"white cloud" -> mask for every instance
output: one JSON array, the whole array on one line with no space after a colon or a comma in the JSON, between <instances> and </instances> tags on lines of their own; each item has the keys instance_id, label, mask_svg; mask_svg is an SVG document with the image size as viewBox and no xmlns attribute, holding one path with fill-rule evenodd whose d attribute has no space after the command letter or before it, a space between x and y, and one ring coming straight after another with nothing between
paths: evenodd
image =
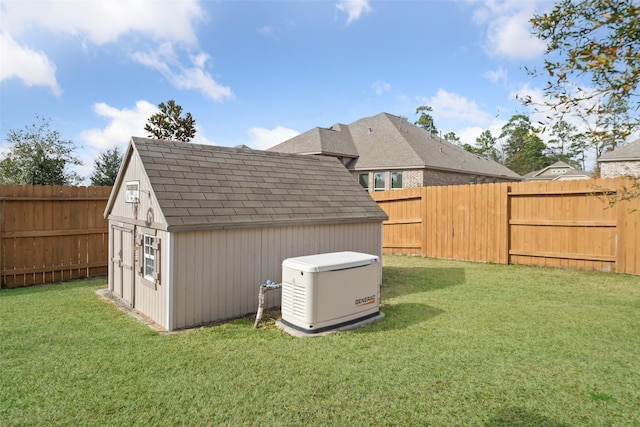
<instances>
[{"instance_id":1,"label":"white cloud","mask_svg":"<svg viewBox=\"0 0 640 427\"><path fill-rule=\"evenodd\" d=\"M44 29L54 33L66 34L80 38L87 38L92 42L99 45L115 41L127 33L140 33L157 40L170 40L193 44L197 41L194 23L203 20L206 15L197 0L187 0L164 2L141 0L104 0L100 1L15 1L3 2L2 6L4 30L18 35L32 28Z\"/></svg>"},{"instance_id":2,"label":"white cloud","mask_svg":"<svg viewBox=\"0 0 640 427\"><path fill-rule=\"evenodd\" d=\"M363 13L370 13L372 10L368 0L340 0L336 5L336 9L347 14L347 25L360 18Z\"/></svg>"},{"instance_id":3,"label":"white cloud","mask_svg":"<svg viewBox=\"0 0 640 427\"><path fill-rule=\"evenodd\" d=\"M391 85L390 84L383 81L375 81L371 86L373 90L376 94L380 96L381 95L385 92L387 92L391 89Z\"/></svg>"},{"instance_id":4,"label":"white cloud","mask_svg":"<svg viewBox=\"0 0 640 427\"><path fill-rule=\"evenodd\" d=\"M531 59L539 56L545 51L545 44L530 33L531 25L529 21L536 11L536 1L517 2L506 0L490 0L483 3L474 13L474 21L486 29L486 38L483 43L484 50L491 56L502 56L512 59Z\"/></svg>"},{"instance_id":5,"label":"white cloud","mask_svg":"<svg viewBox=\"0 0 640 427\"><path fill-rule=\"evenodd\" d=\"M507 71L502 67L500 67L496 70L492 70L488 71L483 74L483 77L489 80L494 83L505 83L507 80Z\"/></svg>"},{"instance_id":6,"label":"white cloud","mask_svg":"<svg viewBox=\"0 0 640 427\"><path fill-rule=\"evenodd\" d=\"M275 31L273 27L265 25L265 26L262 27L258 29L258 33L266 37L275 37Z\"/></svg>"},{"instance_id":7,"label":"white cloud","mask_svg":"<svg viewBox=\"0 0 640 427\"><path fill-rule=\"evenodd\" d=\"M486 123L490 121L490 115L486 112L481 110L474 101L470 100L463 96L453 93L448 92L440 88L435 96L426 103L433 108L433 113L434 117L439 117L453 119L462 122L481 124Z\"/></svg>"},{"instance_id":8,"label":"white cloud","mask_svg":"<svg viewBox=\"0 0 640 427\"><path fill-rule=\"evenodd\" d=\"M135 107L131 109L124 108L120 109L110 106L105 103L98 103L94 104L93 109L96 114L109 122L103 129L95 128L84 131L80 133L80 139L92 147L102 150L110 149L118 147L124 150L128 144L132 136L139 136L144 137L148 136L144 128L150 116L158 112L158 107L144 100L136 101ZM206 138L200 126L196 123L196 135L190 142L201 144L214 145L214 143Z\"/></svg>"},{"instance_id":9,"label":"white cloud","mask_svg":"<svg viewBox=\"0 0 640 427\"><path fill-rule=\"evenodd\" d=\"M494 119L486 128L479 127L477 126L467 127L457 130L456 133L460 138L462 144L468 144L473 146L476 144L476 140L485 130L490 130L494 137L498 138L502 131L502 127L506 124L506 121L498 119ZM498 140L497 145L499 146L500 142Z\"/></svg>"},{"instance_id":10,"label":"white cloud","mask_svg":"<svg viewBox=\"0 0 640 427\"><path fill-rule=\"evenodd\" d=\"M251 140L246 144L254 149L265 150L300 134L298 131L278 125L274 129L258 128L250 128L247 132Z\"/></svg>"},{"instance_id":11,"label":"white cloud","mask_svg":"<svg viewBox=\"0 0 640 427\"><path fill-rule=\"evenodd\" d=\"M233 94L230 88L222 85L215 81L211 75L205 70L206 64L210 59L209 55L201 52L195 55L189 57L192 67L184 66L177 53L175 52L171 43L163 43L156 51L142 52L137 52L132 55L133 59L141 64L158 71L168 80L171 85L179 89L193 89L198 90L206 96L215 101L222 101L225 99L233 98Z\"/></svg>"},{"instance_id":12,"label":"white cloud","mask_svg":"<svg viewBox=\"0 0 640 427\"><path fill-rule=\"evenodd\" d=\"M62 92L56 78L56 67L45 54L19 45L9 34L0 34L0 51L3 53L0 56L0 81L12 78L19 78L26 86L42 86L49 87L55 96L60 96Z\"/></svg>"},{"instance_id":13,"label":"white cloud","mask_svg":"<svg viewBox=\"0 0 640 427\"><path fill-rule=\"evenodd\" d=\"M198 0L188 0L161 2L145 0L98 0L92 1L13 1L0 3L3 24L1 66L2 80L15 76L30 85L49 86L57 96L62 92L55 78L56 65L45 54L27 47L25 40L31 32L38 31L66 37L77 42L86 50L88 42L99 45L115 42L127 35L135 34L140 42L151 40L160 43L160 47L156 52L135 54L134 59L143 64L162 73L171 85L179 89L198 90L211 99L218 101L233 97L230 89L216 82L206 70L206 64L210 58L207 54L201 52L188 58L191 66L182 65L186 58L178 58L173 51L174 44L184 53L184 47L197 45L196 24L206 19L206 15Z\"/></svg>"},{"instance_id":14,"label":"white cloud","mask_svg":"<svg viewBox=\"0 0 640 427\"><path fill-rule=\"evenodd\" d=\"M158 108L154 105L144 100L136 101L134 109L119 109L110 106L105 103L96 103L93 107L94 112L99 116L108 120L108 124L102 129L94 128L81 132L80 138L90 146L104 150L116 147L123 149L127 146L132 136L146 136L144 129L145 124L150 116L158 112Z\"/></svg>"}]
</instances>

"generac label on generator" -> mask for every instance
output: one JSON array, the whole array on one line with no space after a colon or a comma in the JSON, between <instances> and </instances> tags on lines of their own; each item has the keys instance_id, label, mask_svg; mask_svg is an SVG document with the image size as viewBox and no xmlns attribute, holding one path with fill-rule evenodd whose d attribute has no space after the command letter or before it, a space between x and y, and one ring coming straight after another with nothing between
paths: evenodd
<instances>
[{"instance_id":1,"label":"generac label on generator","mask_svg":"<svg viewBox=\"0 0 640 427\"><path fill-rule=\"evenodd\" d=\"M375 304L376 300L376 296L375 295L372 295L362 298L355 299L355 305L359 307L364 306Z\"/></svg>"}]
</instances>

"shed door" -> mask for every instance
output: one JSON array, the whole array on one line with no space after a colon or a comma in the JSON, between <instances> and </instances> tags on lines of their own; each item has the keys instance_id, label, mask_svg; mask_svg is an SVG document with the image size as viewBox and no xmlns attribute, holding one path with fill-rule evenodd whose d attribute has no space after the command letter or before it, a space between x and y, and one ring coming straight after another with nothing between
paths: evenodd
<instances>
[{"instance_id":1,"label":"shed door","mask_svg":"<svg viewBox=\"0 0 640 427\"><path fill-rule=\"evenodd\" d=\"M113 292L120 297L127 303L134 307L134 270L133 265L134 261L133 252L133 231L114 227L113 230L113 256L112 260L113 268Z\"/></svg>"}]
</instances>

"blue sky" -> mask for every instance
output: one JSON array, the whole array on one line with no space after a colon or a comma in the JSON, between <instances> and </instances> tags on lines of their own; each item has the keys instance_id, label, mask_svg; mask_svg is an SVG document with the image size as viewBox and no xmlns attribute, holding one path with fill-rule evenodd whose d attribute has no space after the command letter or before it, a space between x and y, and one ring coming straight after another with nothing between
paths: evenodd
<instances>
[{"instance_id":1,"label":"blue sky","mask_svg":"<svg viewBox=\"0 0 640 427\"><path fill-rule=\"evenodd\" d=\"M542 67L544 45L530 35L528 19L536 12L551 10L551 1L490 0L486 1L366 1L324 1L70 0L0 0L0 130L5 151L7 131L34 123L37 115L51 118L51 126L76 143L84 166L78 169L82 176L90 175L96 155L108 148L126 146L131 136L147 136L142 128L161 102L173 99L196 118L198 131L194 142L230 146L244 144L262 150L317 126L326 127L385 112L416 120L416 106L431 105L436 126L444 132L453 131L471 145L482 131L490 128L497 137L503 124L514 114L526 111L514 96L528 94L540 99L542 81L532 81L522 67Z\"/></svg>"}]
</instances>

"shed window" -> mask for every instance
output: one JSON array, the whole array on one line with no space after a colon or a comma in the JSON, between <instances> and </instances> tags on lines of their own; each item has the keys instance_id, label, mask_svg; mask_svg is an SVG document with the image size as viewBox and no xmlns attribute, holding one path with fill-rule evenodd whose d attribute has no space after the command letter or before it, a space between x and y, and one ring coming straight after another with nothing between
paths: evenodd
<instances>
[{"instance_id":1,"label":"shed window","mask_svg":"<svg viewBox=\"0 0 640 427\"><path fill-rule=\"evenodd\" d=\"M381 191L385 190L385 173L383 172L381 173L375 173L374 176L374 190L377 191Z\"/></svg>"},{"instance_id":2,"label":"shed window","mask_svg":"<svg viewBox=\"0 0 640 427\"><path fill-rule=\"evenodd\" d=\"M403 188L403 184L402 179L403 175L402 172L392 172L391 175L391 188L394 189L401 189Z\"/></svg>"},{"instance_id":3,"label":"shed window","mask_svg":"<svg viewBox=\"0 0 640 427\"><path fill-rule=\"evenodd\" d=\"M151 281L155 281L155 275L154 277L155 267L156 249L155 240L155 236L144 235L144 262L143 271L145 279L147 279Z\"/></svg>"},{"instance_id":4,"label":"shed window","mask_svg":"<svg viewBox=\"0 0 640 427\"><path fill-rule=\"evenodd\" d=\"M367 173L360 173L359 176L359 182L360 184L363 188L368 190L369 186L369 174Z\"/></svg>"}]
</instances>

